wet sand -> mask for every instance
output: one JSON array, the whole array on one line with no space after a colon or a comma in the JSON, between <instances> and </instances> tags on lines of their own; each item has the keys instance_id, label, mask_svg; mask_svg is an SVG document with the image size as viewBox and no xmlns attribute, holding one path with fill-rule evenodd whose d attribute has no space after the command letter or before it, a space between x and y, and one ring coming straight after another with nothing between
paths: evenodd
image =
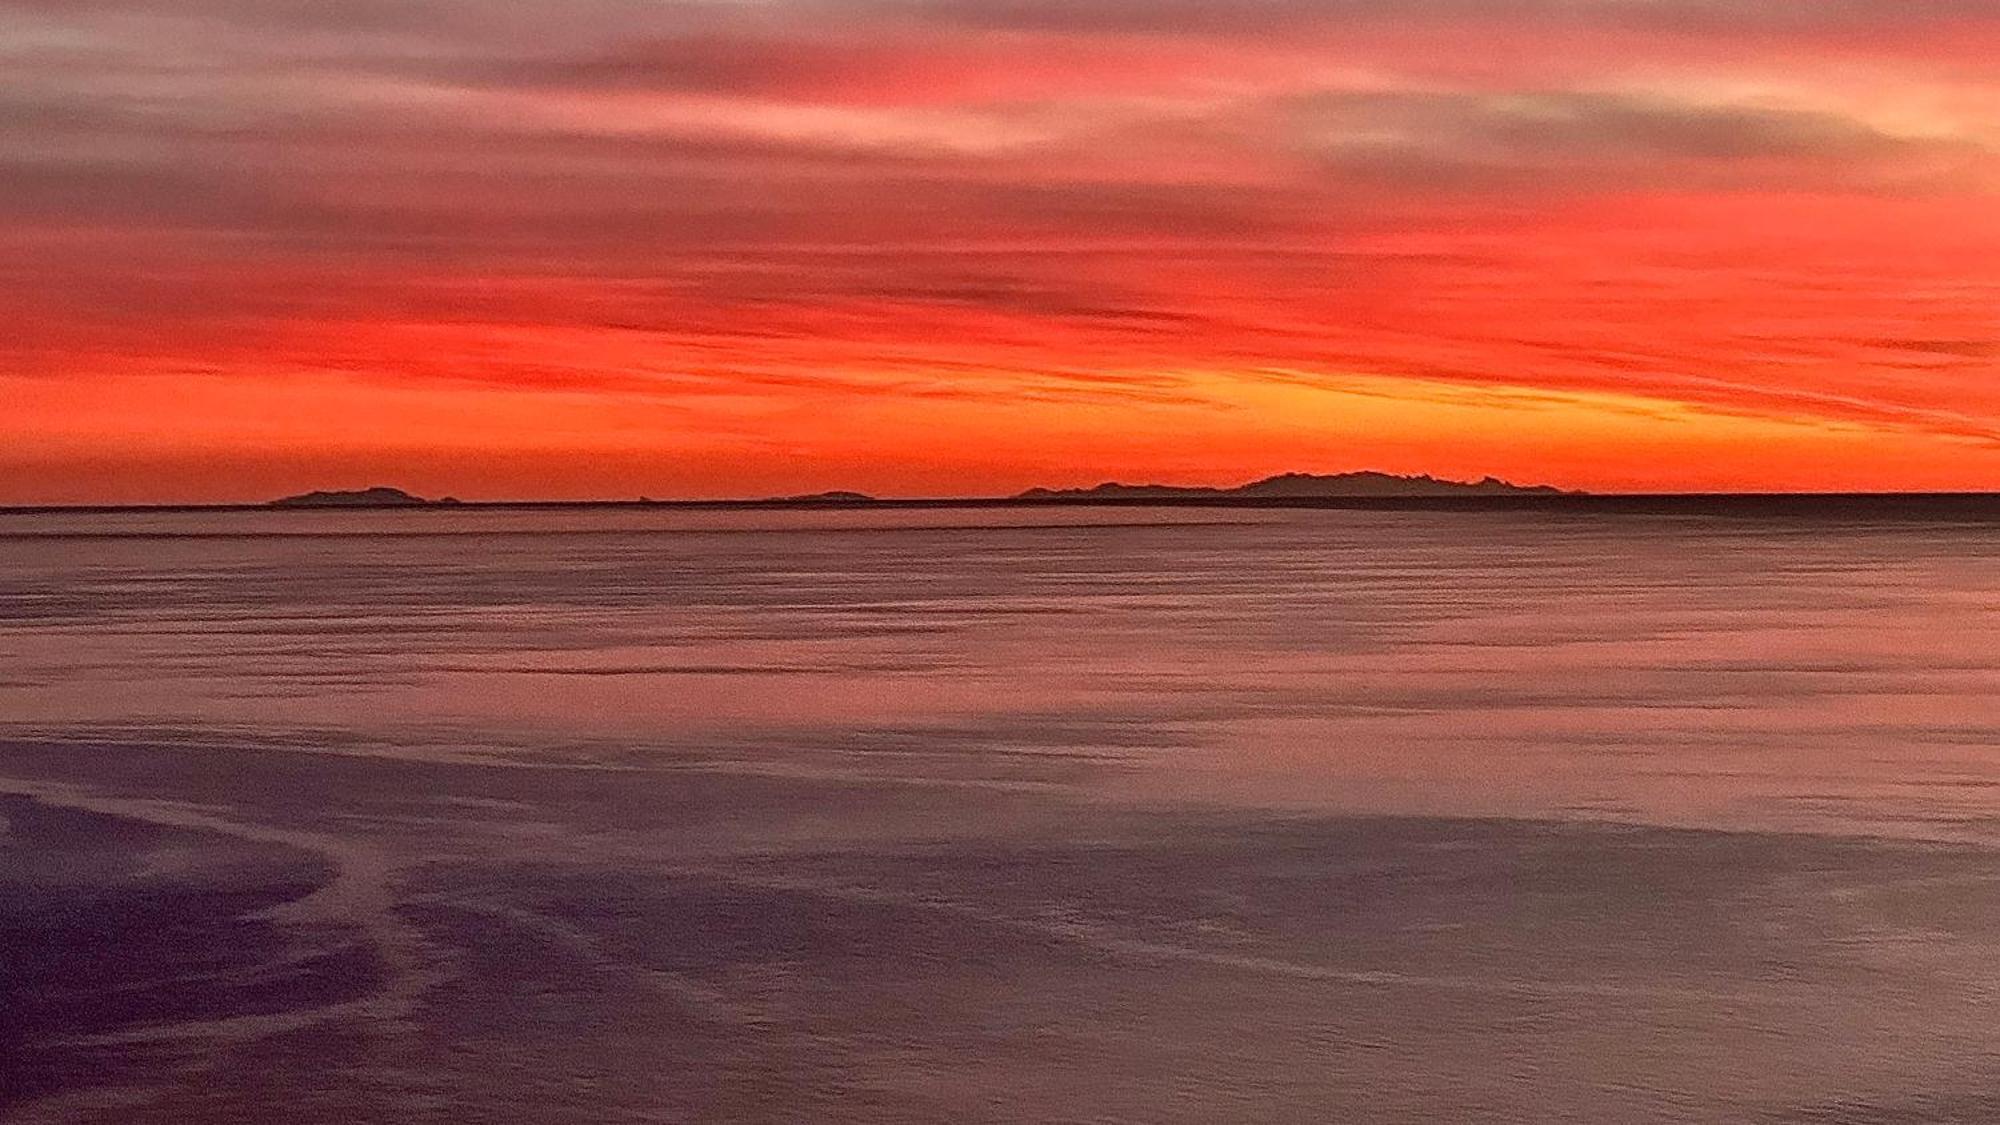
<instances>
[{"instance_id":1,"label":"wet sand","mask_svg":"<svg viewBox=\"0 0 2000 1125\"><path fill-rule=\"evenodd\" d=\"M0 748L8 788L4 912L11 1120L160 1122L357 1121L1085 1121L1342 1120L1949 1121L1994 1105L1992 964L2000 946L2000 870L1989 851L1963 845L1487 818L1268 816L1097 808L993 809L990 795L868 793L889 816L917 805L976 830L778 843L802 815L863 796L826 782L404 762L202 747L13 744ZM78 772L145 782L146 796L119 796L54 780ZM684 816L690 805L729 808L737 830L721 834Z\"/></svg>"},{"instance_id":2,"label":"wet sand","mask_svg":"<svg viewBox=\"0 0 2000 1125\"><path fill-rule=\"evenodd\" d=\"M160 1091L209 1068L220 1053L364 999L383 984L379 958L342 919L312 926L286 925L273 915L324 890L334 878L328 863L308 852L96 809L118 806L84 799L91 809L14 794L1 794L0 945L7 952L0 978L0 1073L5 1073L5 1104L28 1108L26 1120L119 1119L151 1102Z\"/></svg>"}]
</instances>

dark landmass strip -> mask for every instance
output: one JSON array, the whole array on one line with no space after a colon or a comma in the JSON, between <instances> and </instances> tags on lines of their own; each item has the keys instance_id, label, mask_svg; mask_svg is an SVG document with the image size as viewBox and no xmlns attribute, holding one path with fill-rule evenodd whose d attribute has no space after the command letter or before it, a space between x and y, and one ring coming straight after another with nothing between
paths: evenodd
<instances>
[{"instance_id":1,"label":"dark landmass strip","mask_svg":"<svg viewBox=\"0 0 2000 1125\"><path fill-rule=\"evenodd\" d=\"M874 497L842 491L769 499L502 500L462 502L448 498L430 501L393 489L307 494L262 504L205 504L0 506L0 515L79 514L133 512L252 512L283 508L426 510L452 508L510 510L611 509L745 510L807 507L927 510L1080 507L1276 508L1620 516L2000 523L2000 492L1592 493L1497 483L1458 484L1434 481L1424 492L1421 478L1385 478L1419 482L1416 491L1312 491L1310 474L1288 474L1234 489L1112 485L1072 490L1032 489L1012 497ZM391 494L379 500L366 499L379 493ZM1346 474L1382 478L1387 474Z\"/></svg>"},{"instance_id":2,"label":"dark landmass strip","mask_svg":"<svg viewBox=\"0 0 2000 1125\"><path fill-rule=\"evenodd\" d=\"M383 486L376 486L357 490L319 490L281 498L270 502L270 507L417 507L441 505L456 505L461 502L450 496L434 500L420 497L398 488Z\"/></svg>"},{"instance_id":3,"label":"dark landmass strip","mask_svg":"<svg viewBox=\"0 0 2000 1125\"><path fill-rule=\"evenodd\" d=\"M1380 497L1570 495L1552 486L1521 486L1489 476L1473 483L1438 479L1428 475L1404 476L1368 471L1324 475L1294 472L1272 476L1232 488L1198 487L1107 482L1088 489L1029 489L1015 498L1034 501L1071 500L1228 499L1301 499L1347 497Z\"/></svg>"}]
</instances>

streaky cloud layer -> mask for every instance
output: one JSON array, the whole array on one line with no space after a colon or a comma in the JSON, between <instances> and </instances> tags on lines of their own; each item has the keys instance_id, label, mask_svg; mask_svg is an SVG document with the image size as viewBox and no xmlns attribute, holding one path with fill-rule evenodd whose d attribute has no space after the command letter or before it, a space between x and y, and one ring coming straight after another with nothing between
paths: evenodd
<instances>
[{"instance_id":1,"label":"streaky cloud layer","mask_svg":"<svg viewBox=\"0 0 2000 1125\"><path fill-rule=\"evenodd\" d=\"M1489 473L1587 488L2000 488L2000 10L1988 3L1843 0L1793 6L1712 0L1045 0L654 2L0 0L0 194L4 501L235 499L378 479L456 495L725 495L844 486L892 494L982 492L1128 476L1217 483L1282 469Z\"/></svg>"}]
</instances>

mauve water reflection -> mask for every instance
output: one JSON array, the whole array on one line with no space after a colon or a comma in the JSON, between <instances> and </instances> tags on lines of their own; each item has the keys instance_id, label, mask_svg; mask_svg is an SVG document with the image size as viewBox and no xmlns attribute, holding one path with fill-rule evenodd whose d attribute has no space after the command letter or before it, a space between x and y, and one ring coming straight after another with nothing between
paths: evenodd
<instances>
[{"instance_id":1,"label":"mauve water reflection","mask_svg":"<svg viewBox=\"0 0 2000 1125\"><path fill-rule=\"evenodd\" d=\"M1127 509L739 512L572 510L0 516L0 925L12 951L0 1052L21 1120L312 1121L1486 1121L1989 1120L2000 1113L1995 954L2000 952L2000 571L1991 524L1512 514Z\"/></svg>"}]
</instances>

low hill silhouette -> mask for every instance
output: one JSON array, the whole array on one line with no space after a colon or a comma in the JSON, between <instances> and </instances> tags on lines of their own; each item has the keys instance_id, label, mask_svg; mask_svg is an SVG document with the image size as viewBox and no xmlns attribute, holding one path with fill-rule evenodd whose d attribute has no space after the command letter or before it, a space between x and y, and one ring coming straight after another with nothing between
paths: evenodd
<instances>
[{"instance_id":1,"label":"low hill silhouette","mask_svg":"<svg viewBox=\"0 0 2000 1125\"><path fill-rule=\"evenodd\" d=\"M774 502L788 504L821 504L842 505L876 503L876 498L868 494L856 491L837 489L808 494L785 496L774 498Z\"/></svg>"},{"instance_id":2,"label":"low hill silhouette","mask_svg":"<svg viewBox=\"0 0 2000 1125\"><path fill-rule=\"evenodd\" d=\"M319 490L272 500L269 506L292 508L355 507L408 507L457 504L457 500L449 497L433 500L417 496L398 488L383 486L376 486L357 490Z\"/></svg>"}]
</instances>

